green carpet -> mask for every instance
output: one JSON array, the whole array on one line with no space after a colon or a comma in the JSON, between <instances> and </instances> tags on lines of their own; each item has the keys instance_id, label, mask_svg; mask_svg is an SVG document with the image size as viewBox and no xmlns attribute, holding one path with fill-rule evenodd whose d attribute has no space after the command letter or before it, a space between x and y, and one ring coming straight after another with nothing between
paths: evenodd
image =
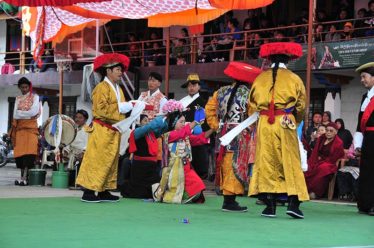
<instances>
[{"instance_id":1,"label":"green carpet","mask_svg":"<svg viewBox=\"0 0 374 248\"><path fill-rule=\"evenodd\" d=\"M266 218L260 216L263 206L255 206L254 199L244 198L238 200L249 207L249 213L228 213L220 211L222 197L207 197L207 203L200 205L174 205L144 202L138 199L121 199L120 203L107 203L89 204L80 202L78 198L44 198L22 199L0 199L0 248L7 248L18 247L25 248L48 247L52 248L99 247L103 248L112 247L122 248L127 247L212 247L216 248L223 247L229 248L236 247L319 247L374 246L374 217L357 214L356 207L308 202L302 205L302 209L306 217L304 220L295 220L285 214L285 207L278 207L277 212L278 216L274 219ZM188 218L190 223L184 225L183 218Z\"/></svg>"}]
</instances>

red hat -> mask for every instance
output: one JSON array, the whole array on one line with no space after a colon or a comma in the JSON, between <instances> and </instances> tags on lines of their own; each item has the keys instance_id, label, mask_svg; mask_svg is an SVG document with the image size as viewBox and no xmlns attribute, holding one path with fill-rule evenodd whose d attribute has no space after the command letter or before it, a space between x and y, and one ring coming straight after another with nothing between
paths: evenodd
<instances>
[{"instance_id":1,"label":"red hat","mask_svg":"<svg viewBox=\"0 0 374 248\"><path fill-rule=\"evenodd\" d=\"M236 80L248 83L250 84L253 83L256 78L262 71L261 69L246 63L238 62L230 62L229 64L224 71L225 74L230 77Z\"/></svg>"},{"instance_id":2,"label":"red hat","mask_svg":"<svg viewBox=\"0 0 374 248\"><path fill-rule=\"evenodd\" d=\"M122 65L124 68L124 70L127 70L129 66L130 62L130 60L127 56L117 53L111 53L109 54L105 54L101 55L94 60L94 71L96 71L102 67L106 68L111 67L117 65Z\"/></svg>"},{"instance_id":3,"label":"red hat","mask_svg":"<svg viewBox=\"0 0 374 248\"><path fill-rule=\"evenodd\" d=\"M268 43L261 45L259 54L261 58L268 58L272 55L274 55L281 54L290 56L291 59L296 59L301 57L302 55L302 47L300 44L292 42L274 42L272 43Z\"/></svg>"},{"instance_id":4,"label":"red hat","mask_svg":"<svg viewBox=\"0 0 374 248\"><path fill-rule=\"evenodd\" d=\"M338 127L336 123L335 122L331 122L327 124L327 127L331 127L337 130L338 130Z\"/></svg>"}]
</instances>

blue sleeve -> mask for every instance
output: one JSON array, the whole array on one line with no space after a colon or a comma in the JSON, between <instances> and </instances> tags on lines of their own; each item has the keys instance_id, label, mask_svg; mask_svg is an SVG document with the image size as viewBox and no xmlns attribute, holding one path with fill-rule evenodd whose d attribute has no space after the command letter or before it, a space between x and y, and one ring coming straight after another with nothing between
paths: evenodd
<instances>
[{"instance_id":1,"label":"blue sleeve","mask_svg":"<svg viewBox=\"0 0 374 248\"><path fill-rule=\"evenodd\" d=\"M162 134L163 130L165 130L167 129L167 125L162 116L158 116L160 117L157 117L153 120L147 124L141 127L136 128L134 131L134 135L135 139L138 139L144 137L145 135L146 134L152 131L153 132L154 132L156 136L158 136Z\"/></svg>"}]
</instances>

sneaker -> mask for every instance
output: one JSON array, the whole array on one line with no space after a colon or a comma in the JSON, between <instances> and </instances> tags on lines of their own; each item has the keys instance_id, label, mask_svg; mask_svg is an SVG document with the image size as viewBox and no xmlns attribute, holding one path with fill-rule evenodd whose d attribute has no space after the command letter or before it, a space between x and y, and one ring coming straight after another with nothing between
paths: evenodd
<instances>
[{"instance_id":1,"label":"sneaker","mask_svg":"<svg viewBox=\"0 0 374 248\"><path fill-rule=\"evenodd\" d=\"M20 185L21 180L15 180L14 184L18 186L19 185Z\"/></svg>"},{"instance_id":2,"label":"sneaker","mask_svg":"<svg viewBox=\"0 0 374 248\"><path fill-rule=\"evenodd\" d=\"M304 216L301 210L299 209L290 209L286 211L287 214L292 217L298 219L304 219Z\"/></svg>"},{"instance_id":3,"label":"sneaker","mask_svg":"<svg viewBox=\"0 0 374 248\"><path fill-rule=\"evenodd\" d=\"M84 191L83 195L81 199L82 202L93 203L99 203L100 201L99 197L95 195L94 191Z\"/></svg>"},{"instance_id":4,"label":"sneaker","mask_svg":"<svg viewBox=\"0 0 374 248\"><path fill-rule=\"evenodd\" d=\"M19 182L19 186L27 186L28 184L26 180L23 180Z\"/></svg>"},{"instance_id":5,"label":"sneaker","mask_svg":"<svg viewBox=\"0 0 374 248\"><path fill-rule=\"evenodd\" d=\"M248 208L246 207L241 207L236 201L235 203L231 203L231 204L224 203L221 210L225 212L247 212L248 210Z\"/></svg>"},{"instance_id":6,"label":"sneaker","mask_svg":"<svg viewBox=\"0 0 374 248\"><path fill-rule=\"evenodd\" d=\"M103 191L105 192L100 192L98 193L98 197L101 203L102 202L119 202L119 197L117 196L112 195L109 191Z\"/></svg>"}]
</instances>

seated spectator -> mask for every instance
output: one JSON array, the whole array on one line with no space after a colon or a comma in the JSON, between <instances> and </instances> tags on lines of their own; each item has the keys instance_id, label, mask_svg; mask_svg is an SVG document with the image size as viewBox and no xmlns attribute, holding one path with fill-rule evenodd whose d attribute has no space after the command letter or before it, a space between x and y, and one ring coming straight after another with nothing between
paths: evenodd
<instances>
[{"instance_id":1,"label":"seated spectator","mask_svg":"<svg viewBox=\"0 0 374 248\"><path fill-rule=\"evenodd\" d=\"M248 17L244 20L243 25L243 30L255 30L259 28L259 21L257 16L255 10L248 10L247 13Z\"/></svg>"},{"instance_id":2,"label":"seated spectator","mask_svg":"<svg viewBox=\"0 0 374 248\"><path fill-rule=\"evenodd\" d=\"M218 59L219 53L217 51L218 41L217 37L213 37L213 39L211 40L209 45L204 48L204 52L205 51L203 54L205 55L205 62L210 61L217 61Z\"/></svg>"},{"instance_id":3,"label":"seated spectator","mask_svg":"<svg viewBox=\"0 0 374 248\"><path fill-rule=\"evenodd\" d=\"M365 33L369 30L367 28L371 26L364 22L367 20L361 18L365 18L368 17L368 14L366 9L364 8L362 8L357 11L357 18L362 20L357 20L354 22L355 32L355 36L358 37L363 37L367 34Z\"/></svg>"},{"instance_id":4,"label":"seated spectator","mask_svg":"<svg viewBox=\"0 0 374 248\"><path fill-rule=\"evenodd\" d=\"M153 44L153 48L154 49L150 50L150 56L148 60L150 61L154 61L155 65L165 65L165 56L166 56L165 52L165 48L161 47L159 43L158 42L154 42Z\"/></svg>"},{"instance_id":5,"label":"seated spectator","mask_svg":"<svg viewBox=\"0 0 374 248\"><path fill-rule=\"evenodd\" d=\"M186 40L184 39L178 39L175 45L173 45L172 50L172 60L171 64L176 64L177 60L178 57L183 58L184 58L184 61L188 61L187 60L190 50L189 46L186 44Z\"/></svg>"},{"instance_id":6,"label":"seated spectator","mask_svg":"<svg viewBox=\"0 0 374 248\"><path fill-rule=\"evenodd\" d=\"M311 136L311 139L309 144L311 149L313 149L314 148L317 141L319 137L323 136L326 132L326 126L324 125L320 125L317 130L318 131L314 132Z\"/></svg>"},{"instance_id":7,"label":"seated spectator","mask_svg":"<svg viewBox=\"0 0 374 248\"><path fill-rule=\"evenodd\" d=\"M310 143L312 139L312 134L316 139L317 131L318 127L321 125L322 119L322 113L318 112L314 112L312 117L312 121L311 125L307 128L305 135L305 137L308 143Z\"/></svg>"},{"instance_id":8,"label":"seated spectator","mask_svg":"<svg viewBox=\"0 0 374 248\"><path fill-rule=\"evenodd\" d=\"M130 66L129 70L132 71L133 71L133 67L140 67L142 63L141 58L140 50L137 44L130 44L128 54L127 54L130 59Z\"/></svg>"},{"instance_id":9,"label":"seated spectator","mask_svg":"<svg viewBox=\"0 0 374 248\"><path fill-rule=\"evenodd\" d=\"M42 64L40 68L37 63L33 58L29 67L29 71L34 72L40 72L51 71L55 71L57 67L55 63L54 64L54 59L53 50L46 50L42 56L41 58L42 62Z\"/></svg>"},{"instance_id":10,"label":"seated spectator","mask_svg":"<svg viewBox=\"0 0 374 248\"><path fill-rule=\"evenodd\" d=\"M186 44L189 45L190 45L190 39L189 35L188 30L187 28L182 28L180 31L181 38L184 39Z\"/></svg>"},{"instance_id":11,"label":"seated spectator","mask_svg":"<svg viewBox=\"0 0 374 248\"><path fill-rule=\"evenodd\" d=\"M342 40L352 40L350 39L354 38L354 31L353 24L350 22L346 22L344 25L342 36Z\"/></svg>"},{"instance_id":12,"label":"seated spectator","mask_svg":"<svg viewBox=\"0 0 374 248\"><path fill-rule=\"evenodd\" d=\"M329 21L329 19L325 11L320 9L321 10L317 10L316 18L316 22L325 22Z\"/></svg>"},{"instance_id":13,"label":"seated spectator","mask_svg":"<svg viewBox=\"0 0 374 248\"><path fill-rule=\"evenodd\" d=\"M339 138L343 141L343 145L344 149L348 150L350 147L352 143L353 139L351 132L349 130L345 129L345 125L343 119L336 119L335 122L338 128L338 134Z\"/></svg>"},{"instance_id":14,"label":"seated spectator","mask_svg":"<svg viewBox=\"0 0 374 248\"><path fill-rule=\"evenodd\" d=\"M240 30L238 27L238 20L234 18L228 21L226 30L224 31L227 33L234 33L232 34L227 34L223 36L221 40L218 41L217 50L227 50L232 48L235 40L236 41L237 41L241 39L241 34L235 32L240 32ZM229 59L229 53L230 52L226 51L224 53L223 51L219 57L220 58L224 58L224 60L228 61Z\"/></svg>"},{"instance_id":15,"label":"seated spectator","mask_svg":"<svg viewBox=\"0 0 374 248\"><path fill-rule=\"evenodd\" d=\"M326 134L318 138L316 145L313 150L311 156L308 160L308 170L305 174L306 183L307 183L308 190L311 199L319 198L324 196L327 190L329 181L330 181L331 177L337 170L336 164L337 160L344 157L343 143L337 135L338 128L335 123L329 123L326 129Z\"/></svg>"},{"instance_id":16,"label":"seated spectator","mask_svg":"<svg viewBox=\"0 0 374 248\"><path fill-rule=\"evenodd\" d=\"M369 18L371 19L365 20L365 23L369 28L365 33L366 36L373 36L374 34L374 4L374 0L370 0L368 3L368 8L367 17L371 17Z\"/></svg>"},{"instance_id":17,"label":"seated spectator","mask_svg":"<svg viewBox=\"0 0 374 248\"><path fill-rule=\"evenodd\" d=\"M341 36L337 31L336 26L335 24L331 24L328 32L325 37L325 40L326 42L339 41L341 40Z\"/></svg>"},{"instance_id":18,"label":"seated spectator","mask_svg":"<svg viewBox=\"0 0 374 248\"><path fill-rule=\"evenodd\" d=\"M338 170L336 180L338 191L339 199L341 200L356 201L358 194L358 183L360 171L359 166L359 158L355 156L354 147L352 144L347 154L347 159L344 165Z\"/></svg>"},{"instance_id":19,"label":"seated spectator","mask_svg":"<svg viewBox=\"0 0 374 248\"><path fill-rule=\"evenodd\" d=\"M332 123L331 116L331 112L329 111L324 111L322 115L322 123L321 121L322 125L323 125L327 126L331 121Z\"/></svg>"},{"instance_id":20,"label":"seated spectator","mask_svg":"<svg viewBox=\"0 0 374 248\"><path fill-rule=\"evenodd\" d=\"M292 21L294 22L291 22L290 26L293 26L289 29L287 29L286 34L287 36L290 40L291 41L299 43L304 43L305 41L304 37L300 31L300 28L294 26L298 25L297 24L296 21Z\"/></svg>"},{"instance_id":21,"label":"seated spectator","mask_svg":"<svg viewBox=\"0 0 374 248\"><path fill-rule=\"evenodd\" d=\"M340 10L337 17L337 21L341 21L337 24L338 26L338 30L343 30L344 26L345 20L348 19L348 14L347 10L343 8L343 9Z\"/></svg>"},{"instance_id":22,"label":"seated spectator","mask_svg":"<svg viewBox=\"0 0 374 248\"><path fill-rule=\"evenodd\" d=\"M257 59L259 57L259 53L260 47L263 43L263 40L260 33L254 33L253 36L254 37L250 39L247 46L249 50L249 58L253 59Z\"/></svg>"},{"instance_id":23,"label":"seated spectator","mask_svg":"<svg viewBox=\"0 0 374 248\"><path fill-rule=\"evenodd\" d=\"M323 42L324 40L324 29L322 24L318 24L315 30L314 37L314 42Z\"/></svg>"}]
</instances>

